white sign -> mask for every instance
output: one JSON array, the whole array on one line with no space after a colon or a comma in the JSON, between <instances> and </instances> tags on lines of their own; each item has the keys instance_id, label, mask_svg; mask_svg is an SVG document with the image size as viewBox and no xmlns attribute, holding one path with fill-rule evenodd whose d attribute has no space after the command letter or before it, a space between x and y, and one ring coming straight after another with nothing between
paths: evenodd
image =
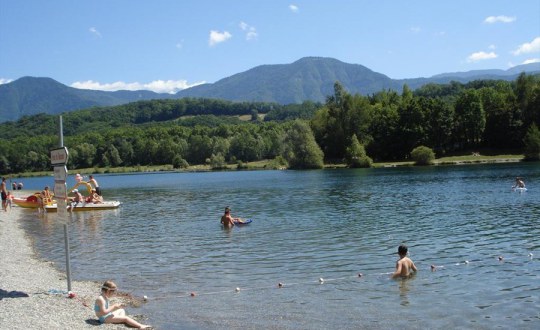
<instances>
[{"instance_id":1,"label":"white sign","mask_svg":"<svg viewBox=\"0 0 540 330\"><path fill-rule=\"evenodd\" d=\"M68 171L66 166L65 165L63 166L54 166L54 180L57 181L61 181L65 183L65 182L67 178Z\"/></svg>"},{"instance_id":2,"label":"white sign","mask_svg":"<svg viewBox=\"0 0 540 330\"><path fill-rule=\"evenodd\" d=\"M55 149L54 149L50 151L51 157L51 164L54 165L64 165L67 163L68 157L68 151L66 147Z\"/></svg>"},{"instance_id":3,"label":"white sign","mask_svg":"<svg viewBox=\"0 0 540 330\"><path fill-rule=\"evenodd\" d=\"M55 197L64 199L67 198L67 190L66 183L64 182L55 182L54 189L54 191Z\"/></svg>"}]
</instances>

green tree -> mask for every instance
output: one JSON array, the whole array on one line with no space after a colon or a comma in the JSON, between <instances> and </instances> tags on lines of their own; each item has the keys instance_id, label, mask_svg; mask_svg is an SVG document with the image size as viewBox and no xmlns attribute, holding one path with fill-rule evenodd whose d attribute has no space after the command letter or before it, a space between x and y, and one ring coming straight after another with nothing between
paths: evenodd
<instances>
[{"instance_id":1,"label":"green tree","mask_svg":"<svg viewBox=\"0 0 540 330\"><path fill-rule=\"evenodd\" d=\"M427 107L424 106L425 98L420 97L413 97L404 99L409 101L403 102L398 110L399 118L397 131L399 138L397 141L400 147L399 148L403 154L401 156L406 156L405 150L410 150L415 146L421 144L426 143L427 139L426 114L423 110Z\"/></svg>"},{"instance_id":2,"label":"green tree","mask_svg":"<svg viewBox=\"0 0 540 330\"><path fill-rule=\"evenodd\" d=\"M534 122L529 128L525 136L524 141L524 150L525 160L537 161L540 160L540 131Z\"/></svg>"},{"instance_id":3,"label":"green tree","mask_svg":"<svg viewBox=\"0 0 540 330\"><path fill-rule=\"evenodd\" d=\"M372 159L367 155L364 147L359 141L355 134L351 139L351 145L347 148L346 153L346 161L349 167L356 168L366 168L372 166Z\"/></svg>"},{"instance_id":4,"label":"green tree","mask_svg":"<svg viewBox=\"0 0 540 330\"><path fill-rule=\"evenodd\" d=\"M399 114L397 108L398 104L390 104L384 105L379 103L374 105L373 113L369 130L373 140L366 146L368 153L377 159L395 160L401 158L404 154L398 149L399 145L399 136L398 132L399 124Z\"/></svg>"},{"instance_id":5,"label":"green tree","mask_svg":"<svg viewBox=\"0 0 540 330\"><path fill-rule=\"evenodd\" d=\"M468 89L461 93L455 103L455 117L456 121L455 125L457 141L462 147L478 146L481 141L486 122L485 114L479 94L476 90Z\"/></svg>"},{"instance_id":6,"label":"green tree","mask_svg":"<svg viewBox=\"0 0 540 330\"><path fill-rule=\"evenodd\" d=\"M286 159L289 164L290 168L297 169L318 169L322 168L324 164L323 162L324 154L316 142L311 129L307 123L299 120L295 120L291 127L286 133L284 153L283 157Z\"/></svg>"},{"instance_id":7,"label":"green tree","mask_svg":"<svg viewBox=\"0 0 540 330\"><path fill-rule=\"evenodd\" d=\"M72 162L76 168L88 168L94 166L94 160L96 156L97 148L93 144L84 142L73 147L74 152L70 158L70 162Z\"/></svg>"}]
</instances>

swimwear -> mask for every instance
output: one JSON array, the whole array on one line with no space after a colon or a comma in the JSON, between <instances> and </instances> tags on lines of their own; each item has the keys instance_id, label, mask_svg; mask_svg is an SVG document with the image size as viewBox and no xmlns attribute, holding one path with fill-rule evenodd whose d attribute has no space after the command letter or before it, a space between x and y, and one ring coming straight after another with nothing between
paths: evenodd
<instances>
[{"instance_id":1,"label":"swimwear","mask_svg":"<svg viewBox=\"0 0 540 330\"><path fill-rule=\"evenodd\" d=\"M113 315L113 313L111 312L108 313L99 317L99 322L103 324L108 317ZM109 303L108 299L105 299L105 309L108 309L109 307ZM100 311L100 309L96 302L94 309L96 313Z\"/></svg>"}]
</instances>

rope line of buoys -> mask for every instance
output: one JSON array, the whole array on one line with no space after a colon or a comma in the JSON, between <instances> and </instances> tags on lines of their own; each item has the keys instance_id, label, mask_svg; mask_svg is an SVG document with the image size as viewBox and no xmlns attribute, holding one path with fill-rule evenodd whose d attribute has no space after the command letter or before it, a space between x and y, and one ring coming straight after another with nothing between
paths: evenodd
<instances>
[{"instance_id":1,"label":"rope line of buoys","mask_svg":"<svg viewBox=\"0 0 540 330\"><path fill-rule=\"evenodd\" d=\"M152 300L159 300L175 298L204 296L235 293L237 294L244 291L254 291L261 290L280 289L302 285L311 285L315 284L322 285L329 282L334 282L352 279L363 279L373 277L387 276L393 274L393 272L385 272L363 273L359 272L354 275L350 275L333 278L325 278L321 277L317 280L313 280L294 282L279 282L275 285L267 285L256 287L237 287L233 289L205 292L199 292L193 291L180 294L158 297L153 297ZM490 260L494 260L501 264L507 262L510 260L519 259L519 257L506 257L501 255L496 257L491 257L487 260L480 259L466 260L444 265L439 265L431 264L428 268L433 272L446 269L455 266L464 266L490 262ZM528 259L533 261L533 253L528 253ZM151 299L145 296L145 300Z\"/></svg>"}]
</instances>

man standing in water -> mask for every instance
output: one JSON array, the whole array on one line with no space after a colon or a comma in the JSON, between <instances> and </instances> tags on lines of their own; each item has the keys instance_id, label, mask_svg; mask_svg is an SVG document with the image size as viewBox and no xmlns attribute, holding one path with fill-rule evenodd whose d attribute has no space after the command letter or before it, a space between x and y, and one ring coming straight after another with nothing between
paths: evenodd
<instances>
[{"instance_id":1,"label":"man standing in water","mask_svg":"<svg viewBox=\"0 0 540 330\"><path fill-rule=\"evenodd\" d=\"M396 271L392 274L392 278L402 277L402 278L410 276L412 273L418 271L413 261L408 257L407 258L408 249L406 245L400 245L398 248L398 253L400 257L396 264Z\"/></svg>"}]
</instances>

